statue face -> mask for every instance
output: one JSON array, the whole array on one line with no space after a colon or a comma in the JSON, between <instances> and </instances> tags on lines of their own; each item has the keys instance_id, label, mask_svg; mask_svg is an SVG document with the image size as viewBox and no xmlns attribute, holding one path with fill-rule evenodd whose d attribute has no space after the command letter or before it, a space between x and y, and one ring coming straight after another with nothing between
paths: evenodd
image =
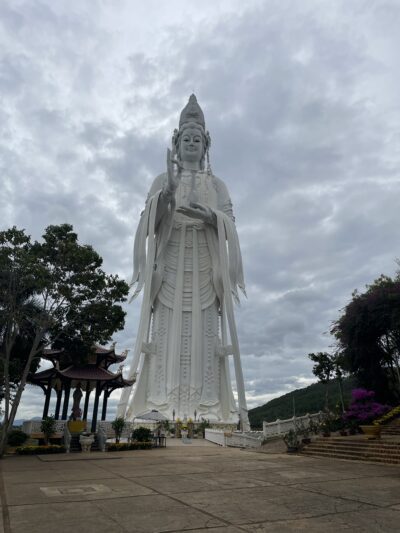
<instances>
[{"instance_id":1,"label":"statue face","mask_svg":"<svg viewBox=\"0 0 400 533\"><path fill-rule=\"evenodd\" d=\"M196 128L185 128L180 137L179 145L180 157L182 161L196 162L200 162L204 154L204 146L202 133Z\"/></svg>"}]
</instances>

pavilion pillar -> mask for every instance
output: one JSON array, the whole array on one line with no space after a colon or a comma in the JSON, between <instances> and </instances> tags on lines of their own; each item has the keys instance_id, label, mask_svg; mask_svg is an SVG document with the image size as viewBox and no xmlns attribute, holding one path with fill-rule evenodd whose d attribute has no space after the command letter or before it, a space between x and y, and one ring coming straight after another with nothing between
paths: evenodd
<instances>
[{"instance_id":1,"label":"pavilion pillar","mask_svg":"<svg viewBox=\"0 0 400 533\"><path fill-rule=\"evenodd\" d=\"M94 404L93 413L92 417L91 432L94 433L96 432L97 420L99 401L99 399L101 392L101 383L97 381L96 388L95 399Z\"/></svg>"},{"instance_id":2,"label":"pavilion pillar","mask_svg":"<svg viewBox=\"0 0 400 533\"><path fill-rule=\"evenodd\" d=\"M55 411L55 419L58 420L59 420L60 411L61 405L62 394L63 390L62 385L60 389L60 390L57 391L57 397Z\"/></svg>"},{"instance_id":3,"label":"pavilion pillar","mask_svg":"<svg viewBox=\"0 0 400 533\"><path fill-rule=\"evenodd\" d=\"M86 389L84 407L83 416L83 420L87 420L88 407L89 403L90 391L90 382L89 379L86 383Z\"/></svg>"},{"instance_id":4,"label":"pavilion pillar","mask_svg":"<svg viewBox=\"0 0 400 533\"><path fill-rule=\"evenodd\" d=\"M43 412L42 419L45 419L48 415L49 408L51 396L52 387L51 386L51 379L49 379L47 389L45 395L45 402Z\"/></svg>"},{"instance_id":5,"label":"pavilion pillar","mask_svg":"<svg viewBox=\"0 0 400 533\"><path fill-rule=\"evenodd\" d=\"M64 400L62 414L62 420L67 420L68 412L69 397L70 397L71 384L70 382L66 384L65 389Z\"/></svg>"},{"instance_id":6,"label":"pavilion pillar","mask_svg":"<svg viewBox=\"0 0 400 533\"><path fill-rule=\"evenodd\" d=\"M103 400L102 413L101 419L102 421L106 420L107 404L109 395L109 391L108 390L104 390Z\"/></svg>"}]
</instances>

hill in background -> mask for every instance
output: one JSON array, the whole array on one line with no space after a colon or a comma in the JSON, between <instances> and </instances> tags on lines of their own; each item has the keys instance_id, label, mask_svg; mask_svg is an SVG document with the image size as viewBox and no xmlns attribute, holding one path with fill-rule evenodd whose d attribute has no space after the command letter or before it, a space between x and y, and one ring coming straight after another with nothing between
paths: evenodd
<instances>
[{"instance_id":1,"label":"hill in background","mask_svg":"<svg viewBox=\"0 0 400 533\"><path fill-rule=\"evenodd\" d=\"M321 383L316 383L304 388L295 390L280 397L274 399L259 407L249 410L249 418L252 429L258 428L262 428L262 421L272 422L278 419L287 419L293 417L293 407L295 407L295 412L296 416L301 416L318 412L324 409L325 405L325 398L326 386ZM336 405L340 404L339 386L336 379L329 384L329 408L334 409ZM356 387L356 382L354 378L350 377L343 380L343 392L345 404L349 402L351 394L351 390Z\"/></svg>"}]
</instances>

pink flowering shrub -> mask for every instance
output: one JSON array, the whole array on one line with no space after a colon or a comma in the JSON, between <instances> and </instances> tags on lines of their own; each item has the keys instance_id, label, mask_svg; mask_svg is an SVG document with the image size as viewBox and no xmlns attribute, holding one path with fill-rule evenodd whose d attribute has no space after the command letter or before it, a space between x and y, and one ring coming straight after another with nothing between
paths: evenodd
<instances>
[{"instance_id":1,"label":"pink flowering shrub","mask_svg":"<svg viewBox=\"0 0 400 533\"><path fill-rule=\"evenodd\" d=\"M349 407L343 416L343 420L348 423L356 425L363 424L370 424L374 419L378 418L391 409L390 406L384 405L374 401L375 393L362 388L352 389L352 400Z\"/></svg>"}]
</instances>

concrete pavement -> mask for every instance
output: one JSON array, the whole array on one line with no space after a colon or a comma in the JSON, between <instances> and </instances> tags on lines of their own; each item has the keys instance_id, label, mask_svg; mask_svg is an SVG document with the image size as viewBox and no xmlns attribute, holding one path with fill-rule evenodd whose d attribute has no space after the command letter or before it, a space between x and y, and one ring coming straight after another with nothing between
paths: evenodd
<instances>
[{"instance_id":1,"label":"concrete pavement","mask_svg":"<svg viewBox=\"0 0 400 533\"><path fill-rule=\"evenodd\" d=\"M387 532L400 530L400 467L281 454L267 454L223 448L201 441L186 446L175 440L174 445L163 449L110 453L77 454L34 457L7 457L0 461L3 484L0 494L2 500L3 522L0 526L0 532L10 533L67 532L180 532L184 531L217 533L252 532L335 532L345 530L361 532Z\"/></svg>"}]
</instances>

